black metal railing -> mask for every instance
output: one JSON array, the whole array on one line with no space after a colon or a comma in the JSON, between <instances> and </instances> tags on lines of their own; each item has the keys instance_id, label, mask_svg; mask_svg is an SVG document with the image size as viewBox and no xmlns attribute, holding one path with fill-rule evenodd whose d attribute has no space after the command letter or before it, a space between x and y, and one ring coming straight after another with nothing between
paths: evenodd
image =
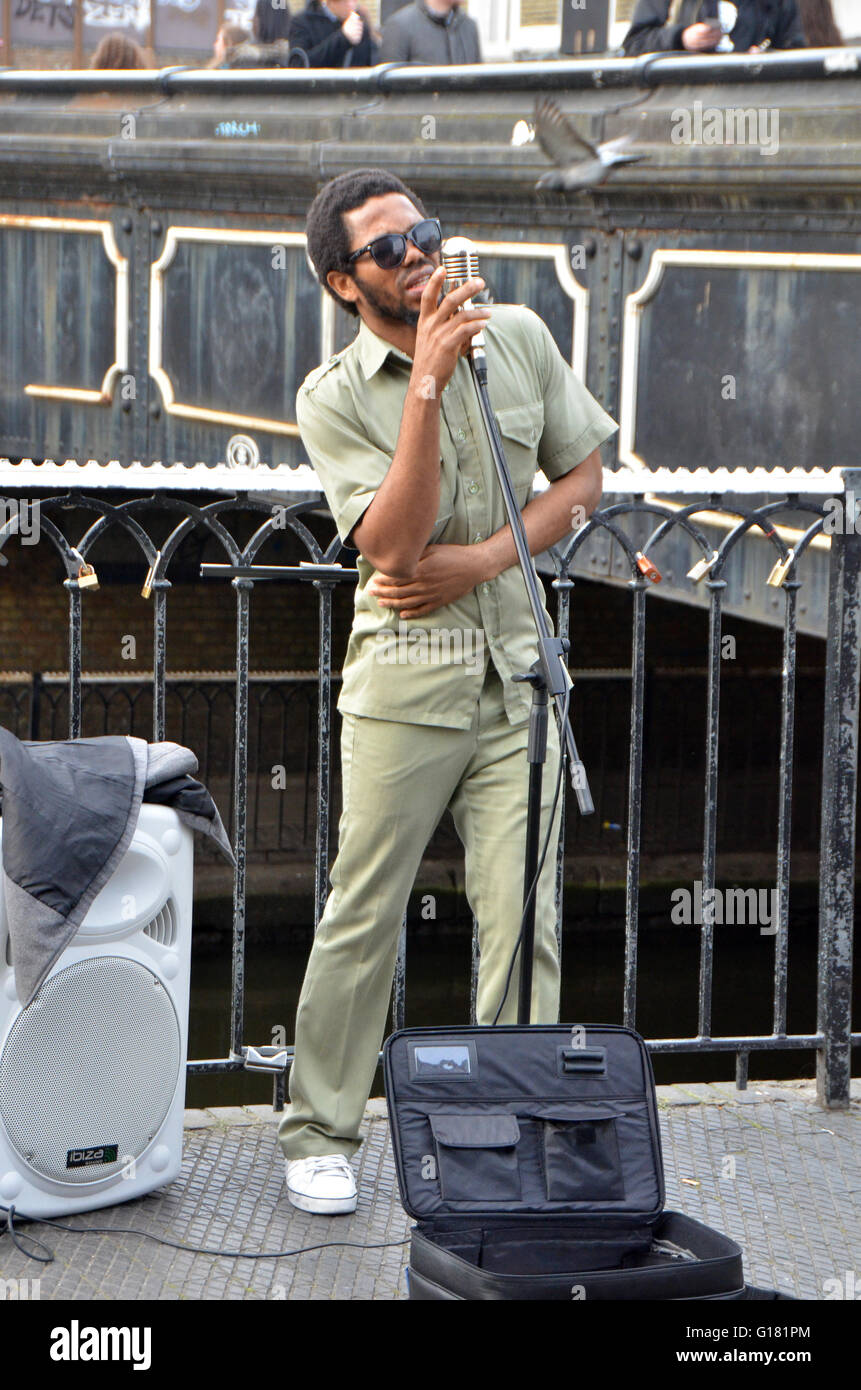
<instances>
[{"instance_id":1,"label":"black metal railing","mask_svg":"<svg viewBox=\"0 0 861 1390\"><path fill-rule=\"evenodd\" d=\"M650 752L646 744L646 602L652 582L647 573L668 537L687 536L696 579L709 590L709 628L704 664L702 895L714 895L722 778L720 755L724 575L754 532L773 552L776 568L770 579L784 595L783 658L779 673L779 768L773 824L777 918L773 935L773 1016L771 1033L712 1036L711 1006L715 960L714 920L706 913L701 927L697 1035L648 1039L654 1052L734 1052L737 1083L744 1086L751 1051L815 1049L819 1100L826 1106L848 1105L851 1050L861 1039L850 1031L861 620L861 541L853 521L831 536L821 797L819 936L816 1031L787 1032L788 953L794 784L810 770L796 768L797 604L805 551L824 527L824 508L792 496L747 509L714 496L682 507L629 497L601 508L564 548L554 552L558 631L568 637L577 614L571 569L581 551L602 530L614 538L629 565L632 608L631 662L628 686L625 933L623 1020L636 1027L641 856L643 849L643 790ZM316 697L305 709L304 786L314 785L315 925L327 898L332 813L332 604L335 587L356 581L348 554L340 568L341 543L321 544L302 517L310 501L274 508L265 500L221 496L202 505L170 494L109 501L103 495L40 497L40 544L51 544L65 569L68 601L68 673L59 684L43 677L27 689L20 677L11 678L0 695L18 724L25 719L32 737L54 736L57 711L67 715L67 736L80 737L85 730L85 698L104 698L108 686L82 677L83 593L79 578L107 536L119 532L149 568L145 589L152 598L153 657L149 704L142 693L118 700L127 732L143 732L134 721L145 707L153 741L167 737L168 709L184 678L167 676L169 575L181 547L195 534L217 545L235 598L235 671L232 706L233 733L229 766L202 758L204 776L225 779L220 796L229 796L231 836L235 850L229 1057L189 1061L190 1072L241 1070L245 1063L244 1011L247 872L252 827L260 823L249 803L250 743L262 707L248 663L252 597L258 585L279 581L308 586L317 593L318 665L314 682L293 680L289 699ZM265 543L286 527L307 558L301 565L276 568L259 562ZM406 930L401 937L393 1000L394 1024L405 1024ZM773 520L783 511L810 517L790 550ZM75 544L63 533L58 518L69 508L94 514ZM705 508L726 518L718 546L696 519ZM244 544L224 521L227 515L260 521ZM0 550L18 527L14 514L0 530ZM845 472L846 491L861 492L861 473ZM558 869L560 943L564 848L561 842ZM158 542L142 522L155 516L161 521ZM275 1104L283 1103L283 1071L276 1077ZM307 737L308 720L316 714L316 738ZM586 757L597 785L601 778L593 757ZM170 719L180 738L189 725ZM216 566L203 565L217 584ZM644 543L644 520L652 527Z\"/></svg>"},{"instance_id":2,"label":"black metal railing","mask_svg":"<svg viewBox=\"0 0 861 1390\"><path fill-rule=\"evenodd\" d=\"M317 765L318 672L309 670L249 671L247 852L250 862L285 862L305 858L314 842ZM707 668L650 668L644 678L642 851L654 857L692 855L701 848ZM746 736L720 748L721 782L727 793L718 806L719 852L769 854L779 807L779 738L768 713L780 706L782 675L774 663L758 670L753 684L748 671L724 662L722 696L725 724ZM624 842L632 674L629 670L576 668L575 733L589 750L590 780L598 815L568 817L564 853L616 859ZM236 703L236 672L224 669L165 673L165 724L167 736L195 751L201 776L228 825L234 794L233 735ZM83 737L126 733L149 739L153 720L153 672L139 670L82 672L81 725ZM0 672L0 723L23 739L59 740L67 737L69 724L69 671L38 671ZM815 852L819 837L818 793L821 782L821 670L802 668L795 673L800 705L815 715L796 757L793 809L794 854ZM441 859L461 853L454 825L443 819L429 847L428 858ZM218 863L218 852L202 839L196 857ZM333 687L338 685L341 673L332 671Z\"/></svg>"}]
</instances>

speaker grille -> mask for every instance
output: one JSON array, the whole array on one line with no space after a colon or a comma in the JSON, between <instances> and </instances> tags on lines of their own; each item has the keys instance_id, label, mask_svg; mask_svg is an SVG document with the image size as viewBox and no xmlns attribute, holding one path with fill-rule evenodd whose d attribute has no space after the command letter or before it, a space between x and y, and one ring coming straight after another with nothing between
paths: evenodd
<instances>
[{"instance_id":1,"label":"speaker grille","mask_svg":"<svg viewBox=\"0 0 861 1390\"><path fill-rule=\"evenodd\" d=\"M87 959L61 970L46 983L31 1005L16 1018L0 1057L0 1113L11 1144L24 1163L41 1175L64 1183L79 1184L96 1181L117 1172L142 1153L162 1125L175 1094L181 1060L181 1033L175 1009L163 985L151 971L129 959L105 956ZM96 1149L116 1145L115 1161L67 1167L68 1151Z\"/></svg>"}]
</instances>

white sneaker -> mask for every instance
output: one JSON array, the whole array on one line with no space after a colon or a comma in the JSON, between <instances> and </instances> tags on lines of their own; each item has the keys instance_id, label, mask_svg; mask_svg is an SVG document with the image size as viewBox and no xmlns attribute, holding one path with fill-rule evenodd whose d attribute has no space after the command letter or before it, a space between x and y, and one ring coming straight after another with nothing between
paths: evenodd
<instances>
[{"instance_id":1,"label":"white sneaker","mask_svg":"<svg viewBox=\"0 0 861 1390\"><path fill-rule=\"evenodd\" d=\"M338 1214L354 1212L357 1205L357 1191L354 1176L348 1161L343 1155L326 1155L293 1160L285 1160L285 1167L288 1198L293 1205L302 1210L319 1214Z\"/></svg>"}]
</instances>

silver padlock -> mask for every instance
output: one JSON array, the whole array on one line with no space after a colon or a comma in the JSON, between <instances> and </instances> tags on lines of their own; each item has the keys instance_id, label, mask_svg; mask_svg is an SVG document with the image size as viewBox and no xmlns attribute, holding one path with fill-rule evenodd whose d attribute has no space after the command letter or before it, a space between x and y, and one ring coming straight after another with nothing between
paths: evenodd
<instances>
[{"instance_id":1,"label":"silver padlock","mask_svg":"<svg viewBox=\"0 0 861 1390\"><path fill-rule=\"evenodd\" d=\"M289 1057L289 1051L286 1046L264 1045L257 1047L248 1044L243 1050L243 1057L244 1069L271 1073L285 1071Z\"/></svg>"},{"instance_id":2,"label":"silver padlock","mask_svg":"<svg viewBox=\"0 0 861 1390\"><path fill-rule=\"evenodd\" d=\"M710 558L701 558L687 573L687 577L693 581L698 582L704 578L718 560L719 556L717 551L714 550Z\"/></svg>"}]
</instances>

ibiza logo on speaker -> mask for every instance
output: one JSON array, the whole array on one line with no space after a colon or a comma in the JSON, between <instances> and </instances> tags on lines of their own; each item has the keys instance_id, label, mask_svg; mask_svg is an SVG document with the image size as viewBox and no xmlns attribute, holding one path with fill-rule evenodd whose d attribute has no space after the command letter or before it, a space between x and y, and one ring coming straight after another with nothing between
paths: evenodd
<instances>
[{"instance_id":1,"label":"ibiza logo on speaker","mask_svg":"<svg viewBox=\"0 0 861 1390\"><path fill-rule=\"evenodd\" d=\"M67 1153L66 1167L70 1169L92 1165L101 1165L115 1163L118 1158L118 1144L78 1149L70 1149Z\"/></svg>"}]
</instances>

